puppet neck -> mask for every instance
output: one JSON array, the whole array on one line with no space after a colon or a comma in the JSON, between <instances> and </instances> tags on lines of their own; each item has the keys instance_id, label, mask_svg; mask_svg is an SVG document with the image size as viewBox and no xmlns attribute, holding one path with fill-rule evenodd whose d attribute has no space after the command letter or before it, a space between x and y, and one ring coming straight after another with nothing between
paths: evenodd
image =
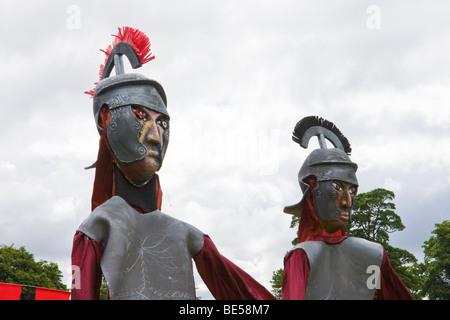
<instances>
[{"instance_id":1,"label":"puppet neck","mask_svg":"<svg viewBox=\"0 0 450 320\"><path fill-rule=\"evenodd\" d=\"M157 180L156 173L149 182L142 186L138 187L132 184L127 180L115 164L114 166L114 194L124 199L128 204L136 209L141 212L149 212L154 211L158 209Z\"/></svg>"}]
</instances>

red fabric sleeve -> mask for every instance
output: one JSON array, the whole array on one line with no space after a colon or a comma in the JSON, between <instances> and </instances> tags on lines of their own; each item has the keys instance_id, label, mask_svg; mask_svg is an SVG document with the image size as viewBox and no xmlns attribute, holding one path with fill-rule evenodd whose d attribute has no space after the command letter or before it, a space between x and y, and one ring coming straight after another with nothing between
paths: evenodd
<instances>
[{"instance_id":1,"label":"red fabric sleeve","mask_svg":"<svg viewBox=\"0 0 450 320\"><path fill-rule=\"evenodd\" d=\"M199 274L215 299L220 300L277 300L268 290L249 275L226 258L222 256L208 235L204 235L204 245L201 251L193 258Z\"/></svg>"},{"instance_id":2,"label":"red fabric sleeve","mask_svg":"<svg viewBox=\"0 0 450 320\"><path fill-rule=\"evenodd\" d=\"M284 271L282 287L282 300L305 300L305 296L307 284L309 276L309 265L307 255L302 249L297 249L290 252L285 256L284 263Z\"/></svg>"},{"instance_id":3,"label":"red fabric sleeve","mask_svg":"<svg viewBox=\"0 0 450 320\"><path fill-rule=\"evenodd\" d=\"M91 239L81 232L77 232L74 237L72 253L72 267L75 272L73 278L71 300L98 300L102 277L102 273L100 265L103 249L102 243Z\"/></svg>"},{"instance_id":4,"label":"red fabric sleeve","mask_svg":"<svg viewBox=\"0 0 450 320\"><path fill-rule=\"evenodd\" d=\"M380 289L376 289L374 300L414 300L411 294L402 281L393 269L391 265L386 252L383 247L383 258L380 270Z\"/></svg>"}]
</instances>

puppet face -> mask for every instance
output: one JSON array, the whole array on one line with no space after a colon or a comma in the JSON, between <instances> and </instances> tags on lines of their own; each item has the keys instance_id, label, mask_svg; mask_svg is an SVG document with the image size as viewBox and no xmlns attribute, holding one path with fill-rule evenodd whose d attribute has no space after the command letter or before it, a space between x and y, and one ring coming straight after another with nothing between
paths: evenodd
<instances>
[{"instance_id":1,"label":"puppet face","mask_svg":"<svg viewBox=\"0 0 450 320\"><path fill-rule=\"evenodd\" d=\"M314 202L319 222L324 230L328 233L332 234L345 227L346 227L350 219L353 202L357 192L357 186L340 180L331 180L327 181L321 181L317 183L314 192Z\"/></svg>"},{"instance_id":2,"label":"puppet face","mask_svg":"<svg viewBox=\"0 0 450 320\"><path fill-rule=\"evenodd\" d=\"M128 181L137 186L141 186L148 182L159 169L161 168L169 140L169 120L167 116L158 112L149 109L141 106L131 106L131 108L126 108L131 112L134 119L139 122L140 131L138 137L138 141L146 148L147 154L144 158L131 162L126 162L120 161L117 157L113 155L115 162ZM125 145L130 141L121 141Z\"/></svg>"}]
</instances>

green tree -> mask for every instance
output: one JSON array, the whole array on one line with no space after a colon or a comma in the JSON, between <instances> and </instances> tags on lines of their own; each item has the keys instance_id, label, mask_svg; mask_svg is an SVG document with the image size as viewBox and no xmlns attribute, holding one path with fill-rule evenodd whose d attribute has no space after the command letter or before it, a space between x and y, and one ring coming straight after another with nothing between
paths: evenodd
<instances>
[{"instance_id":1,"label":"green tree","mask_svg":"<svg viewBox=\"0 0 450 320\"><path fill-rule=\"evenodd\" d=\"M435 224L435 230L431 232L434 234L428 241L425 241L423 246L425 255L423 267L424 283L423 290L423 294L428 296L429 300L450 300L450 220L446 220L439 224Z\"/></svg>"},{"instance_id":2,"label":"green tree","mask_svg":"<svg viewBox=\"0 0 450 320\"><path fill-rule=\"evenodd\" d=\"M99 295L99 300L107 300L108 290L108 288L104 279L103 277L101 284Z\"/></svg>"},{"instance_id":3,"label":"green tree","mask_svg":"<svg viewBox=\"0 0 450 320\"><path fill-rule=\"evenodd\" d=\"M422 299L421 288L423 284L423 279L418 275L420 267L415 256L406 250L394 247L389 244L389 234L398 231L402 231L405 227L402 222L401 217L395 213L396 207L393 201L396 195L392 191L381 188L378 188L366 193L357 194L353 206L353 212L351 218L351 222L347 231L347 235L362 238L379 243L385 248L391 264L393 268L405 285L411 292L415 299Z\"/></svg>"},{"instance_id":4,"label":"green tree","mask_svg":"<svg viewBox=\"0 0 450 320\"><path fill-rule=\"evenodd\" d=\"M67 290L67 286L62 283L63 274L59 269L57 264L53 262L48 262L44 260L36 261L34 259L34 255L26 251L25 247L14 248L14 245L8 246L4 245L0 245L0 282L42 287L63 290Z\"/></svg>"},{"instance_id":5,"label":"green tree","mask_svg":"<svg viewBox=\"0 0 450 320\"><path fill-rule=\"evenodd\" d=\"M282 268L279 269L273 272L272 276L272 280L270 282L272 286L272 290L271 291L276 298L281 300L282 299L282 295L281 294L283 277L284 269Z\"/></svg>"},{"instance_id":6,"label":"green tree","mask_svg":"<svg viewBox=\"0 0 450 320\"><path fill-rule=\"evenodd\" d=\"M396 209L395 205L392 201L395 197L393 192L382 188L378 188L366 193L358 194L354 201L350 227L347 233L350 236L359 237L385 245L387 245L389 241L389 233L403 230L405 227L402 222L400 217L393 211Z\"/></svg>"}]
</instances>

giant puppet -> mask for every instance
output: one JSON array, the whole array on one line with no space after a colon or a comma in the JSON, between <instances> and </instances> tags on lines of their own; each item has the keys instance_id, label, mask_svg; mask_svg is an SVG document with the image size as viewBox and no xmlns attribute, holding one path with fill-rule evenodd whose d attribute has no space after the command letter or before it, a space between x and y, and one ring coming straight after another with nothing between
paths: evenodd
<instances>
[{"instance_id":1,"label":"giant puppet","mask_svg":"<svg viewBox=\"0 0 450 320\"><path fill-rule=\"evenodd\" d=\"M374 299L412 299L412 296L391 266L385 250L381 245L367 240L346 235L346 227L351 217L353 202L357 193L358 181L356 175L358 165L350 160L351 147L348 140L333 123L317 116L309 116L299 121L294 128L293 140L306 150L312 137L318 137L320 148L312 151L302 165L298 175L298 180L303 194L300 202L294 205L285 207L284 212L300 217L298 232L298 243L284 258L284 273L282 289L282 298L288 300L351 299L355 300ZM327 148L326 140L331 142L335 148Z\"/></svg>"},{"instance_id":2,"label":"giant puppet","mask_svg":"<svg viewBox=\"0 0 450 320\"><path fill-rule=\"evenodd\" d=\"M166 95L163 88L159 83L140 74L125 73L122 59L127 58L134 69L155 58L151 55L149 38L140 31L124 26L115 37L114 43L105 50L106 60L100 71L100 80L93 91L87 92L93 96L93 106L95 119L100 138L92 200L92 212L78 228L74 237L72 253L72 264L75 270L72 294L72 299L98 299L102 276L107 284L109 299L195 299L195 288L192 261L193 260L201 277L216 299L274 299L271 293L241 269L221 255L209 237L193 226L161 212L161 200L162 194L157 173L161 166L169 143L169 117ZM110 75L114 67L116 75Z\"/></svg>"}]
</instances>

